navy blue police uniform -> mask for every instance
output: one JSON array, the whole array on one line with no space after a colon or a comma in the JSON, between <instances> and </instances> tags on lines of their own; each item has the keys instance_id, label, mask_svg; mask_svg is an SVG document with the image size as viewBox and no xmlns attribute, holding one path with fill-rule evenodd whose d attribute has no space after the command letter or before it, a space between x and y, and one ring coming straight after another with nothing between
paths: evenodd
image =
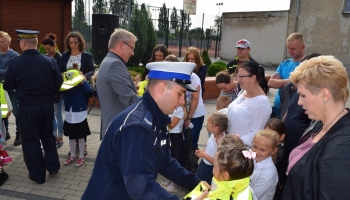
<instances>
[{"instance_id":1,"label":"navy blue police uniform","mask_svg":"<svg viewBox=\"0 0 350 200\"><path fill-rule=\"evenodd\" d=\"M98 153L91 178L81 200L96 199L147 199L151 200L160 199L179 199L178 196L169 193L156 182L158 173L177 184L191 190L200 182L199 178L182 167L170 154L170 143L169 134L166 126L171 122L170 118L162 112L158 105L148 91L140 99L115 117L109 126L103 139ZM193 67L189 69L190 73L195 65L192 63ZM152 80L152 69L149 76Z\"/></svg>"},{"instance_id":2,"label":"navy blue police uniform","mask_svg":"<svg viewBox=\"0 0 350 200\"><path fill-rule=\"evenodd\" d=\"M62 77L55 60L42 54L37 49L28 49L23 52L21 56L12 59L9 63L3 87L8 91L16 89L19 106L18 115L20 132L22 140L22 144L24 159L29 172L29 178L34 181L41 184L45 182L46 170L52 175L56 174L60 168L60 165L56 148L56 140L52 133L53 126L52 121L54 114L54 104L53 97L59 90L63 81ZM16 30L19 34L19 39L30 38L34 38L32 35L39 32L21 31ZM45 153L44 157L41 148L40 139Z\"/></svg>"}]
</instances>

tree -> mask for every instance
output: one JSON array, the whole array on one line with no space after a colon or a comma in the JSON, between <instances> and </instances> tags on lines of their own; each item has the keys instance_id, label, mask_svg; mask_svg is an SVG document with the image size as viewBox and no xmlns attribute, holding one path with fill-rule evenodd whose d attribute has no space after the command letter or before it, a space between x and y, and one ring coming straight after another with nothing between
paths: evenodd
<instances>
[{"instance_id":1,"label":"tree","mask_svg":"<svg viewBox=\"0 0 350 200\"><path fill-rule=\"evenodd\" d=\"M204 35L204 32L203 32L201 27L197 27L197 28L192 29L188 32L190 32L190 36L193 38L198 39L200 39L202 34Z\"/></svg>"},{"instance_id":2,"label":"tree","mask_svg":"<svg viewBox=\"0 0 350 200\"><path fill-rule=\"evenodd\" d=\"M84 37L84 38L89 45L91 42L92 30L91 28L86 21L85 9L84 0L75 0L75 10L74 15L72 21L72 30L81 32Z\"/></svg>"},{"instance_id":3,"label":"tree","mask_svg":"<svg viewBox=\"0 0 350 200\"><path fill-rule=\"evenodd\" d=\"M128 16L128 0L110 0L109 3L109 9L110 13L114 14L119 16L119 21L120 27L126 28L125 27L127 26ZM134 4L134 0L131 0L131 8L132 8Z\"/></svg>"},{"instance_id":4,"label":"tree","mask_svg":"<svg viewBox=\"0 0 350 200\"><path fill-rule=\"evenodd\" d=\"M214 27L219 27L221 24L222 17L221 17L217 15L216 14L214 21Z\"/></svg>"},{"instance_id":5,"label":"tree","mask_svg":"<svg viewBox=\"0 0 350 200\"><path fill-rule=\"evenodd\" d=\"M167 4L163 3L163 7L162 8L161 7L159 11L158 24L158 29L162 31L165 31L166 29L166 19L168 15L166 5Z\"/></svg>"},{"instance_id":6,"label":"tree","mask_svg":"<svg viewBox=\"0 0 350 200\"><path fill-rule=\"evenodd\" d=\"M156 45L156 35L152 21L152 16L150 10L145 8L147 7L143 3L141 6L141 10L146 17L147 23L147 42L146 49L142 58L141 61L144 65L147 63L152 54L153 50L153 49ZM146 77L142 77L143 79Z\"/></svg>"},{"instance_id":7,"label":"tree","mask_svg":"<svg viewBox=\"0 0 350 200\"><path fill-rule=\"evenodd\" d=\"M171 21L171 28L177 30L178 30L179 25L178 23L178 19L179 17L177 13L177 10L174 5L172 12L171 17L170 15Z\"/></svg>"},{"instance_id":8,"label":"tree","mask_svg":"<svg viewBox=\"0 0 350 200\"><path fill-rule=\"evenodd\" d=\"M93 0L93 4L94 4L92 8L94 14L107 14L108 12L108 2L107 4L106 0Z\"/></svg>"},{"instance_id":9,"label":"tree","mask_svg":"<svg viewBox=\"0 0 350 200\"><path fill-rule=\"evenodd\" d=\"M131 15L130 23L129 27L129 31L133 33L138 39L135 45L134 56L132 56L129 60L127 64L127 66L138 66L141 61L142 58L147 47L147 41L148 37L146 33L147 31L147 15L139 9L139 5L137 4L136 3L132 10Z\"/></svg>"}]
</instances>

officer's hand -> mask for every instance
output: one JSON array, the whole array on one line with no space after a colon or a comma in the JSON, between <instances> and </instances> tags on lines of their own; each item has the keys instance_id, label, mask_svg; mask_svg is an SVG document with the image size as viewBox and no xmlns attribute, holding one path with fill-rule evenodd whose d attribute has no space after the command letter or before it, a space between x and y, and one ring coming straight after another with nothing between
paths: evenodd
<instances>
[{"instance_id":1,"label":"officer's hand","mask_svg":"<svg viewBox=\"0 0 350 200\"><path fill-rule=\"evenodd\" d=\"M9 110L6 116L6 118L9 118L12 112L10 111Z\"/></svg>"},{"instance_id":2,"label":"officer's hand","mask_svg":"<svg viewBox=\"0 0 350 200\"><path fill-rule=\"evenodd\" d=\"M202 191L204 192L198 197L193 200L202 200L207 197L209 193L208 190L204 190L206 191Z\"/></svg>"}]
</instances>

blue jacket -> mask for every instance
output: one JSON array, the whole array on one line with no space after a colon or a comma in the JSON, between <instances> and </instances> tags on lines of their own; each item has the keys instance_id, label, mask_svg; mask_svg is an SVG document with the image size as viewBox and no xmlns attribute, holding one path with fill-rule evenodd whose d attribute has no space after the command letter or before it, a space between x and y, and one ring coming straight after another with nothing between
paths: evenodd
<instances>
[{"instance_id":1,"label":"blue jacket","mask_svg":"<svg viewBox=\"0 0 350 200\"><path fill-rule=\"evenodd\" d=\"M19 54L15 51L11 49L10 48L6 54L0 54L0 81L4 80L5 79L5 75L7 70L8 64L11 59L18 56Z\"/></svg>"},{"instance_id":2,"label":"blue jacket","mask_svg":"<svg viewBox=\"0 0 350 200\"><path fill-rule=\"evenodd\" d=\"M94 74L94 69L95 71L93 57L90 53L84 52L82 52L81 59L80 71L87 77L87 80L90 80L92 75ZM70 50L66 52L64 52L58 62L59 68L61 72L62 73L66 71L67 71L67 64L71 54Z\"/></svg>"},{"instance_id":3,"label":"blue jacket","mask_svg":"<svg viewBox=\"0 0 350 200\"><path fill-rule=\"evenodd\" d=\"M156 181L158 173L177 184L191 190L200 182L200 178L186 170L174 159L170 155L169 147L170 143L169 136L166 125L170 123L170 118L162 112L148 92L146 92L141 99L133 104L115 117L107 129L106 134L103 139L98 153L92 175L81 200L94 199L119 199L123 200L134 199L147 199L151 200L166 199L179 199L176 195L170 194L163 189Z\"/></svg>"},{"instance_id":4,"label":"blue jacket","mask_svg":"<svg viewBox=\"0 0 350 200\"><path fill-rule=\"evenodd\" d=\"M88 109L87 108L86 94L92 92L92 89L90 85L85 81L83 81L83 84L79 84L71 89L62 92L65 106L65 111L69 111L70 109L71 106L72 108L72 112L80 112Z\"/></svg>"}]
</instances>

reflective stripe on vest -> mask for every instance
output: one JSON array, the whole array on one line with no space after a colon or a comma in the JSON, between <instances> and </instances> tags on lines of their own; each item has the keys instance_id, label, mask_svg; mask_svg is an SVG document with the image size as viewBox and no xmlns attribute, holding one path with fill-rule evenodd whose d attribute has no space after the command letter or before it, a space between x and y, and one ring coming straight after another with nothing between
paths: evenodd
<instances>
[{"instance_id":1,"label":"reflective stripe on vest","mask_svg":"<svg viewBox=\"0 0 350 200\"><path fill-rule=\"evenodd\" d=\"M2 118L5 118L8 112L8 107L5 96L5 92L3 88L3 84L0 84L0 94L1 110Z\"/></svg>"}]
</instances>

